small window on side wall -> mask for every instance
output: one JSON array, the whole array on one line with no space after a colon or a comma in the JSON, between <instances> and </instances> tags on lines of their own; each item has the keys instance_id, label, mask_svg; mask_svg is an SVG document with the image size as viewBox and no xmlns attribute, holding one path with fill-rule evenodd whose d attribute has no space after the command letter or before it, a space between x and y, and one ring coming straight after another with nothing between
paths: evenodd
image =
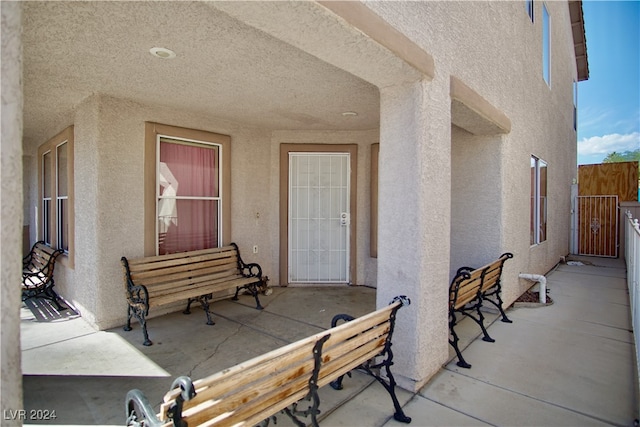
<instances>
[{"instance_id":1,"label":"small window on side wall","mask_svg":"<svg viewBox=\"0 0 640 427\"><path fill-rule=\"evenodd\" d=\"M551 66L550 62L551 58L551 52L550 29L550 18L548 10L546 4L543 4L542 11L543 9L543 19L542 28L543 32L542 37L542 52L543 56L542 60L543 70L543 77L546 83L550 86L550 74Z\"/></svg>"},{"instance_id":2,"label":"small window on side wall","mask_svg":"<svg viewBox=\"0 0 640 427\"><path fill-rule=\"evenodd\" d=\"M533 246L546 241L547 235L547 163L535 156L531 156L531 194L530 217L530 244Z\"/></svg>"},{"instance_id":3,"label":"small window on side wall","mask_svg":"<svg viewBox=\"0 0 640 427\"><path fill-rule=\"evenodd\" d=\"M525 4L527 12L532 22L534 21L534 9L533 0L525 0Z\"/></svg>"}]
</instances>

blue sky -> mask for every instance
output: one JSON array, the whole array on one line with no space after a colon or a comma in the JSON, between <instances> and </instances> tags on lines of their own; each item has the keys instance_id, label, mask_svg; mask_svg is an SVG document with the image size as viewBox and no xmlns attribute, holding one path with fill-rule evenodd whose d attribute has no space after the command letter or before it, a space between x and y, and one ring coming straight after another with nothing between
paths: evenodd
<instances>
[{"instance_id":1,"label":"blue sky","mask_svg":"<svg viewBox=\"0 0 640 427\"><path fill-rule=\"evenodd\" d=\"M589 79L578 84L578 164L600 163L607 154L613 151L619 152L630 151L640 148L640 1L597 1L585 0L583 4L589 71Z\"/></svg>"}]
</instances>

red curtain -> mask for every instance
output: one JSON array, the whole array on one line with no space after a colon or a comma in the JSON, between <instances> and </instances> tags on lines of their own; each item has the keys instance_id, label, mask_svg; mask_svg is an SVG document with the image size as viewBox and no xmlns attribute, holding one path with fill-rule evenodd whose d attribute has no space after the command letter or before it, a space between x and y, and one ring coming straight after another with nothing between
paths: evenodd
<instances>
[{"instance_id":1,"label":"red curtain","mask_svg":"<svg viewBox=\"0 0 640 427\"><path fill-rule=\"evenodd\" d=\"M161 141L160 146L160 164L158 181L160 198L158 204L159 238L159 254L171 253L202 249L218 246L218 212L219 200L211 199L219 197L219 147Z\"/></svg>"}]
</instances>

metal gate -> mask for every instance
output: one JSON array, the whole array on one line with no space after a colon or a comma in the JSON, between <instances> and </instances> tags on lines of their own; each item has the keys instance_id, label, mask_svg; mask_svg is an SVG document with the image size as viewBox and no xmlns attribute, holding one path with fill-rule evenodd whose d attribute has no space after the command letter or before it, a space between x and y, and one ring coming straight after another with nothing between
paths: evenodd
<instances>
[{"instance_id":1,"label":"metal gate","mask_svg":"<svg viewBox=\"0 0 640 427\"><path fill-rule=\"evenodd\" d=\"M588 255L606 257L618 257L618 195L599 195L597 196L577 196L578 226L579 239L578 252L581 255Z\"/></svg>"}]
</instances>

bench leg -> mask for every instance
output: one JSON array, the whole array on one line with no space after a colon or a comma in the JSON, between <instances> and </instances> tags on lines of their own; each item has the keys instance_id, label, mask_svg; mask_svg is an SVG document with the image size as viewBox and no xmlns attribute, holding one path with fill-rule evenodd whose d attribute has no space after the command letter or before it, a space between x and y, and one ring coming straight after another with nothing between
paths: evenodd
<instances>
[{"instance_id":1,"label":"bench leg","mask_svg":"<svg viewBox=\"0 0 640 427\"><path fill-rule=\"evenodd\" d=\"M140 321L142 327L144 338L143 346L150 346L153 344L149 337L147 329L147 325L145 315L144 317L144 313L141 320Z\"/></svg>"},{"instance_id":2,"label":"bench leg","mask_svg":"<svg viewBox=\"0 0 640 427\"><path fill-rule=\"evenodd\" d=\"M481 301L472 307L466 308L462 312L464 315L474 320L480 327L482 331L483 335L482 340L486 342L496 342L488 333L484 324L484 316L481 311L482 306ZM479 317L476 317L468 312L474 309Z\"/></svg>"},{"instance_id":3,"label":"bench leg","mask_svg":"<svg viewBox=\"0 0 640 427\"><path fill-rule=\"evenodd\" d=\"M252 283L254 284L247 285L240 287L236 287L236 291L234 297L232 297L233 302L234 301L238 301L239 299L238 297L240 289L244 288L250 291L256 302L256 309L261 310L263 309L259 300L258 294L259 294L256 283Z\"/></svg>"},{"instance_id":4,"label":"bench leg","mask_svg":"<svg viewBox=\"0 0 640 427\"><path fill-rule=\"evenodd\" d=\"M412 419L405 414L400 404L395 391L396 383L394 376L391 372L390 367L393 363L392 361L393 355L389 347L387 350L387 358L381 363L370 366L367 364L362 365L362 367L368 374L376 379L385 389L389 394L392 400L395 412L393 417L397 421L405 423L410 423ZM377 374L374 370L377 370L384 365L386 375L386 379ZM336 381L340 381L340 387L341 385L342 376Z\"/></svg>"},{"instance_id":5,"label":"bench leg","mask_svg":"<svg viewBox=\"0 0 640 427\"><path fill-rule=\"evenodd\" d=\"M197 300L199 301L202 307L205 312L207 319L207 325L213 325L215 324L211 318L209 307L209 295L204 295L197 298L192 298L188 299L187 305L182 314L191 314L190 307L192 303Z\"/></svg>"},{"instance_id":6,"label":"bench leg","mask_svg":"<svg viewBox=\"0 0 640 427\"><path fill-rule=\"evenodd\" d=\"M502 307L503 303L500 294L500 289L496 289L496 290L490 293L483 294L483 299L489 302L495 306L499 311L502 317L501 321L505 323L513 323L513 321L508 318L505 312ZM494 301L491 297L495 297L497 301Z\"/></svg>"},{"instance_id":7,"label":"bench leg","mask_svg":"<svg viewBox=\"0 0 640 427\"><path fill-rule=\"evenodd\" d=\"M139 322L142 328L144 339L143 346L150 346L153 344L148 335L146 319L146 310L133 307L129 305L128 308L128 313L126 325L123 328L124 331L132 331L131 323L131 319L133 315Z\"/></svg>"},{"instance_id":8,"label":"bench leg","mask_svg":"<svg viewBox=\"0 0 640 427\"><path fill-rule=\"evenodd\" d=\"M131 331L132 329L131 324L132 310L131 306L128 305L127 308L128 308L127 313L127 320L126 324L123 328L124 331Z\"/></svg>"},{"instance_id":9,"label":"bench leg","mask_svg":"<svg viewBox=\"0 0 640 427\"><path fill-rule=\"evenodd\" d=\"M213 325L215 324L211 318L210 312L209 309L209 299L207 295L203 296L200 296L198 299L202 307L205 312L207 319L206 325Z\"/></svg>"},{"instance_id":10,"label":"bench leg","mask_svg":"<svg viewBox=\"0 0 640 427\"><path fill-rule=\"evenodd\" d=\"M458 359L457 366L464 368L469 369L471 368L471 364L467 363L463 357L458 345L459 338L454 328L457 323L457 318L456 320L455 312L450 312L450 320L449 324L451 335L453 336L453 340L449 340L450 345L454 348Z\"/></svg>"}]
</instances>

